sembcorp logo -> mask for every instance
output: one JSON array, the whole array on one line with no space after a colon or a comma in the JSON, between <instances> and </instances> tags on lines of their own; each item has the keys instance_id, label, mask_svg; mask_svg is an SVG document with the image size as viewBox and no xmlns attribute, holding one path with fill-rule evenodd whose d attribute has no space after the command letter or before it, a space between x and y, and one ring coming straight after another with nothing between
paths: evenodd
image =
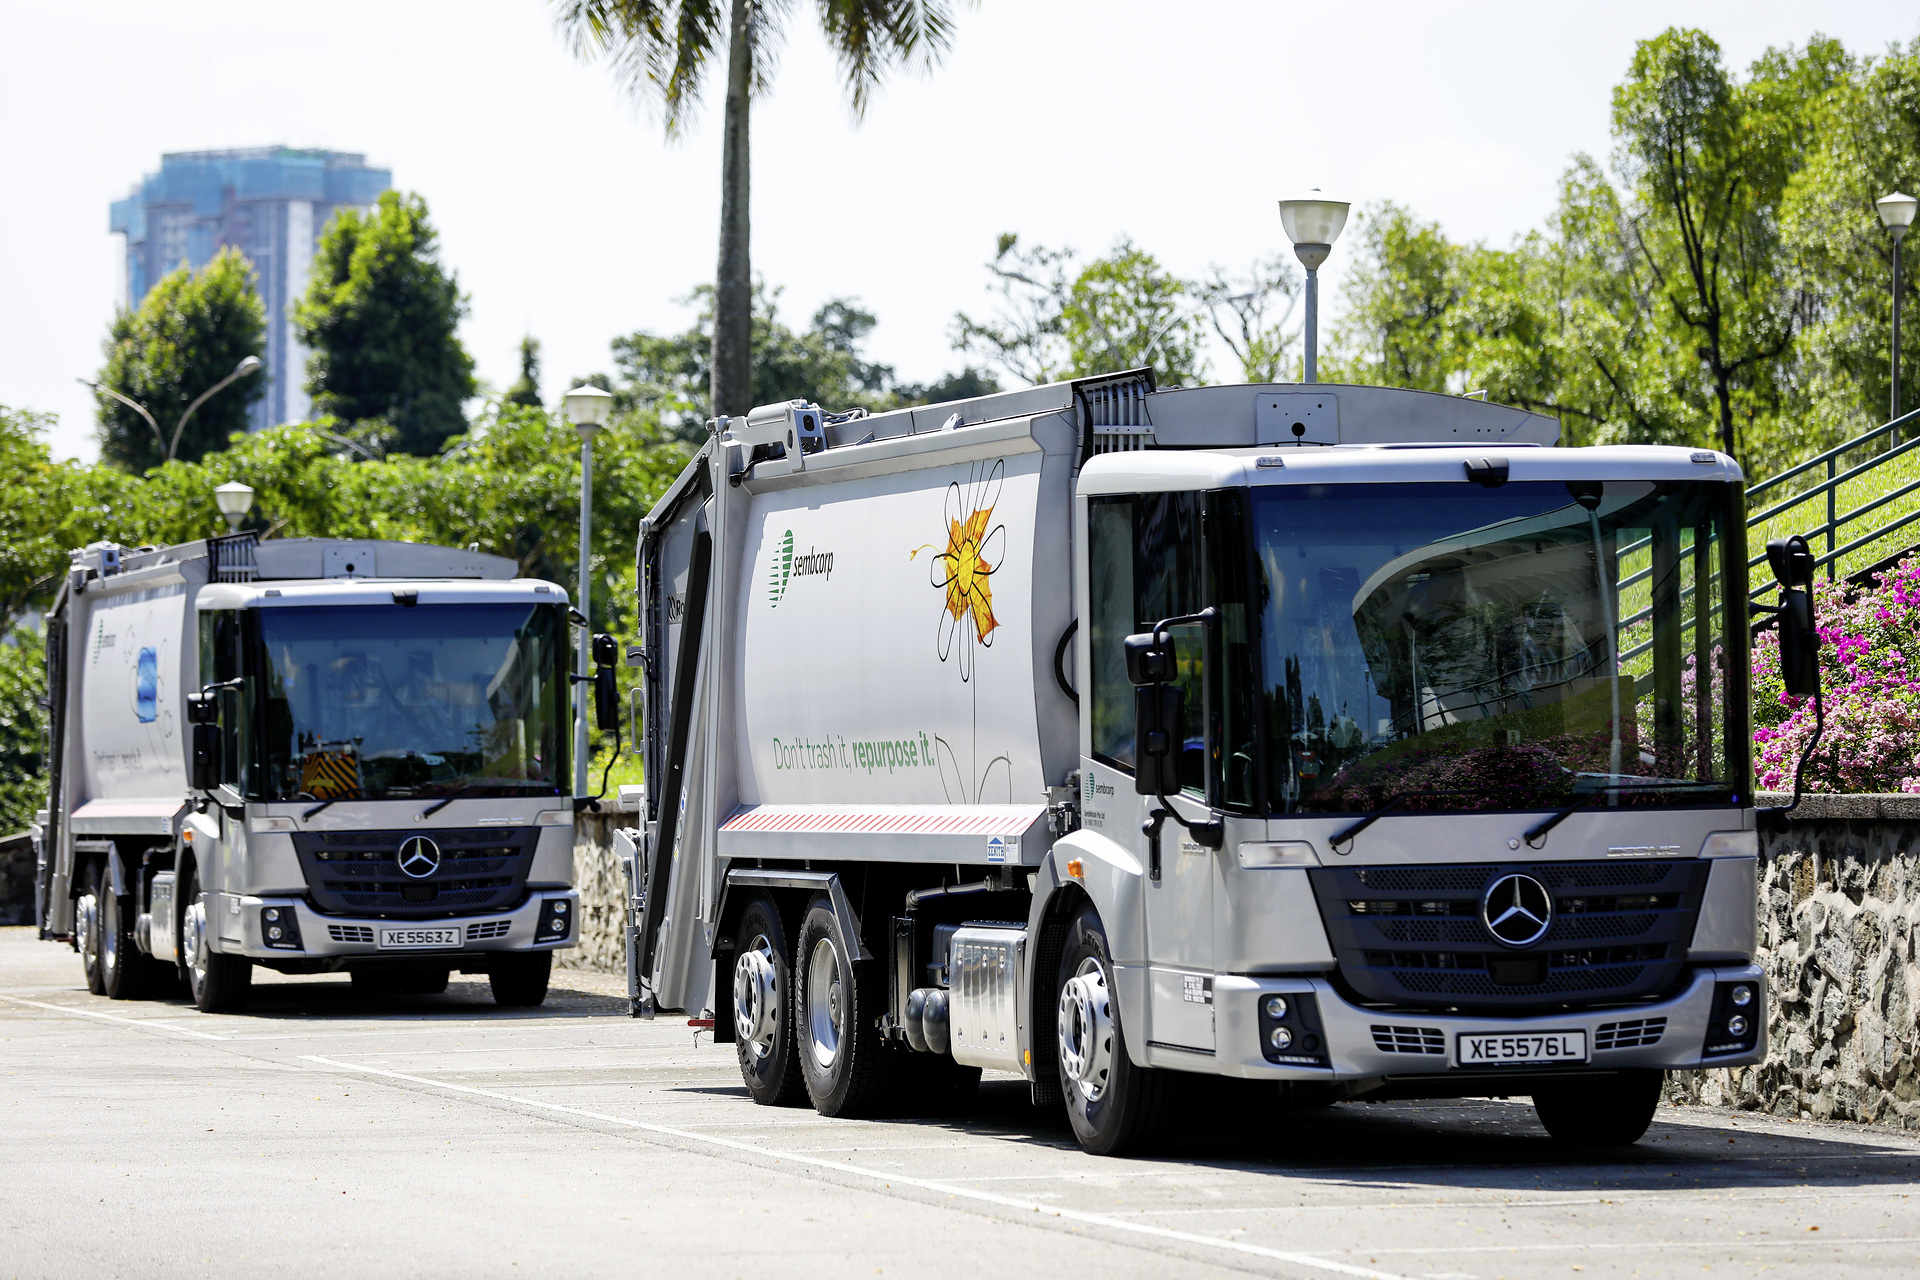
<instances>
[{"instance_id":1,"label":"sembcorp logo","mask_svg":"<svg viewBox=\"0 0 1920 1280\"><path fill-rule=\"evenodd\" d=\"M830 578L834 565L835 553L814 551L811 547L805 554L795 555L793 532L789 529L784 534L774 554L769 573L768 589L770 607L777 607L787 592L790 583L794 578L812 576Z\"/></svg>"},{"instance_id":2,"label":"sembcorp logo","mask_svg":"<svg viewBox=\"0 0 1920 1280\"><path fill-rule=\"evenodd\" d=\"M790 529L785 532L783 540L774 555L769 578L769 595L770 607L777 607L785 593L791 573L793 558L793 534Z\"/></svg>"}]
</instances>

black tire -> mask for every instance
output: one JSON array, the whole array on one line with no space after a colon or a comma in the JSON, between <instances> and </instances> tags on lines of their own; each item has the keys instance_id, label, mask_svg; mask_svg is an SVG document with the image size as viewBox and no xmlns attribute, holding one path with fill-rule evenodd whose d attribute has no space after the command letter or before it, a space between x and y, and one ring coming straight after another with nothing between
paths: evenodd
<instances>
[{"instance_id":1,"label":"black tire","mask_svg":"<svg viewBox=\"0 0 1920 1280\"><path fill-rule=\"evenodd\" d=\"M1604 1079L1580 1081L1534 1094L1537 1116L1555 1142L1578 1147L1615 1147L1632 1145L1646 1133L1658 1106L1664 1083L1664 1072L1654 1069L1619 1071Z\"/></svg>"},{"instance_id":2,"label":"black tire","mask_svg":"<svg viewBox=\"0 0 1920 1280\"><path fill-rule=\"evenodd\" d=\"M84 883L84 892L74 900L76 947L82 960L84 977L89 991L95 995L106 995L101 959L100 914L101 888L104 877L104 867L96 865L88 869Z\"/></svg>"},{"instance_id":3,"label":"black tire","mask_svg":"<svg viewBox=\"0 0 1920 1280\"><path fill-rule=\"evenodd\" d=\"M134 939L133 912L127 909L127 902L112 892L110 881L103 875L97 887L99 931L99 964L103 994L114 1000L142 999L148 995L153 985L151 959L139 950Z\"/></svg>"},{"instance_id":4,"label":"black tire","mask_svg":"<svg viewBox=\"0 0 1920 1280\"><path fill-rule=\"evenodd\" d=\"M819 1114L830 1116L859 1116L888 1109L895 1100L894 1090L906 1051L884 1043L876 1023L884 1001L884 984L876 979L879 965L852 959L853 940L843 938L826 895L814 898L803 917L795 953L794 1009L792 1019L801 1073L808 1095Z\"/></svg>"},{"instance_id":5,"label":"black tire","mask_svg":"<svg viewBox=\"0 0 1920 1280\"><path fill-rule=\"evenodd\" d=\"M1174 1089L1166 1073L1133 1064L1126 1051L1118 1002L1112 996L1114 981L1108 941L1097 911L1089 904L1073 919L1063 949L1056 982L1060 1083L1069 1119L1079 1144L1090 1154L1119 1155L1149 1150L1164 1133Z\"/></svg>"},{"instance_id":6,"label":"black tire","mask_svg":"<svg viewBox=\"0 0 1920 1280\"><path fill-rule=\"evenodd\" d=\"M209 896L198 886L197 869L187 879L181 932L181 947L190 993L197 1008L204 1013L229 1013L243 1011L250 997L253 971L252 962L244 956L222 954L213 951Z\"/></svg>"},{"instance_id":7,"label":"black tire","mask_svg":"<svg viewBox=\"0 0 1920 1280\"><path fill-rule=\"evenodd\" d=\"M537 1007L545 1001L551 975L552 955L550 951L531 953L513 953L497 954L490 960L488 970L489 982L496 1005L503 1007Z\"/></svg>"},{"instance_id":8,"label":"black tire","mask_svg":"<svg viewBox=\"0 0 1920 1280\"><path fill-rule=\"evenodd\" d=\"M740 943L734 959L731 1015L734 1019L736 1053L743 1081L756 1103L767 1106L796 1106L806 1101L794 1033L793 948L787 921L775 902L765 895L754 895L743 908L734 935Z\"/></svg>"}]
</instances>

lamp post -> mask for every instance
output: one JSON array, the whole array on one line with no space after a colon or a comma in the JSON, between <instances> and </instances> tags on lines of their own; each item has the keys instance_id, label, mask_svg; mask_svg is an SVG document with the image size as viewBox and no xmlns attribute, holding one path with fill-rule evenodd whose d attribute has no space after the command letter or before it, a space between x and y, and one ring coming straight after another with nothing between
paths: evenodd
<instances>
[{"instance_id":1,"label":"lamp post","mask_svg":"<svg viewBox=\"0 0 1920 1280\"><path fill-rule=\"evenodd\" d=\"M1891 421L1898 419L1902 412L1900 378L1900 338L1902 242L1905 234L1913 222L1920 202L1914 197L1896 191L1879 199L1876 206L1880 219L1893 240L1891 355ZM1890 443L1898 445L1896 431Z\"/></svg>"},{"instance_id":2,"label":"lamp post","mask_svg":"<svg viewBox=\"0 0 1920 1280\"><path fill-rule=\"evenodd\" d=\"M167 462L174 460L184 426L198 408L214 395L235 381L258 371L264 367L257 357L249 355L241 360L230 373L203 392L191 402L176 423L170 443L153 416L141 403L94 381L82 378L80 382L96 392L106 394L135 410L149 425L163 454L162 461Z\"/></svg>"},{"instance_id":3,"label":"lamp post","mask_svg":"<svg viewBox=\"0 0 1920 1280\"><path fill-rule=\"evenodd\" d=\"M590 676L591 651L590 542L592 510L591 493L593 442L611 411L613 395L592 385L580 385L567 392L563 400L565 414L574 425L581 442L581 463L578 606L586 621L579 638L575 686L574 791L576 799L587 795L589 768L588 698L578 678Z\"/></svg>"},{"instance_id":4,"label":"lamp post","mask_svg":"<svg viewBox=\"0 0 1920 1280\"><path fill-rule=\"evenodd\" d=\"M1316 187L1307 197L1280 201L1279 206L1283 228L1293 244L1296 256L1306 270L1306 294L1304 383L1317 382L1317 271L1330 254L1331 248L1343 229L1350 208L1349 203L1324 199Z\"/></svg>"},{"instance_id":5,"label":"lamp post","mask_svg":"<svg viewBox=\"0 0 1920 1280\"><path fill-rule=\"evenodd\" d=\"M255 492L251 487L239 482L230 482L217 487L214 491L215 502L227 523L231 534L237 534L241 523L253 505Z\"/></svg>"}]
</instances>

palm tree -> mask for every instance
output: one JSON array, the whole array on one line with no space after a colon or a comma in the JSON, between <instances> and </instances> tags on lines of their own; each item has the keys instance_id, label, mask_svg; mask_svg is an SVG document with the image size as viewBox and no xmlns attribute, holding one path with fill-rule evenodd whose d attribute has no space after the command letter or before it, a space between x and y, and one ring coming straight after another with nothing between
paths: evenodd
<instances>
[{"instance_id":1,"label":"palm tree","mask_svg":"<svg viewBox=\"0 0 1920 1280\"><path fill-rule=\"evenodd\" d=\"M749 113L751 98L770 86L789 0L552 0L558 10L558 25L582 59L605 58L630 92L661 102L667 137L678 137L700 95L704 74L724 44L727 60L720 229L710 383L713 414L742 415L751 407L751 275L749 251ZM951 0L817 0L819 21L838 58L855 118L861 119L886 74L896 68L931 70L949 48L953 25Z\"/></svg>"}]
</instances>

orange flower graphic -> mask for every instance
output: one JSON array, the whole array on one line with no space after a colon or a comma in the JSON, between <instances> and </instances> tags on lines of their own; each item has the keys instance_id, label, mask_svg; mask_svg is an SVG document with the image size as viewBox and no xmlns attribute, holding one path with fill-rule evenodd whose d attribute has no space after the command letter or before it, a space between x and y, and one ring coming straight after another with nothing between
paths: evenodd
<instances>
[{"instance_id":1,"label":"orange flower graphic","mask_svg":"<svg viewBox=\"0 0 1920 1280\"><path fill-rule=\"evenodd\" d=\"M938 653L942 662L957 656L962 681L971 681L974 646L991 647L993 632L1001 625L993 611L991 578L1004 559L1005 526L991 523L1004 478L1004 461L995 461L983 476L976 467L966 484L952 483L947 490L945 520L949 535L946 547L930 558L930 585L944 592L944 606L939 615ZM916 559L920 550L935 550L935 544L927 544L909 553Z\"/></svg>"},{"instance_id":2,"label":"orange flower graphic","mask_svg":"<svg viewBox=\"0 0 1920 1280\"><path fill-rule=\"evenodd\" d=\"M998 624L992 613L991 577L994 567L983 555L983 544L992 510L976 510L964 520L951 523L948 549L935 559L946 574L946 608L957 623L972 615L977 640L985 642Z\"/></svg>"}]
</instances>

